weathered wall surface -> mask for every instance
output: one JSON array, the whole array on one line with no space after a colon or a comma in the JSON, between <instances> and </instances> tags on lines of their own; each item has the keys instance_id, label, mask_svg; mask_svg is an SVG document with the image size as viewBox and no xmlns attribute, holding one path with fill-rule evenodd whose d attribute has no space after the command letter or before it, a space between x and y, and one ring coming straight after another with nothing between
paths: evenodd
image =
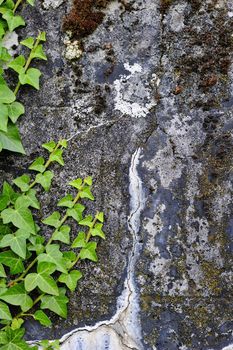
<instances>
[{"instance_id":1,"label":"weathered wall surface","mask_svg":"<svg viewBox=\"0 0 233 350\"><path fill-rule=\"evenodd\" d=\"M104 11L105 17L93 33L80 41L67 39L61 31L62 19L71 7L66 1L38 1L35 9L25 10L24 16L28 18L27 34L35 34L38 29L46 30L48 38L47 49L49 61L41 66L44 76L40 92L25 91L23 95L28 111L21 121L20 126L28 158L1 155L1 179L22 173L33 158L39 154L41 143L51 139L70 138L64 169L57 168L57 182L52 189L52 197L44 196L43 216L50 211L58 197L67 191L67 182L76 176L94 175L96 203L91 206L105 210L107 221L105 229L108 238L99 247L100 262L96 265L88 263L82 266L85 277L71 298L67 322L55 320L51 330L37 328L37 324L28 324L28 339L63 337L63 349L88 350L101 349L196 350L209 350L232 349L232 263L231 259L233 234L232 205L232 164L233 142L232 138L233 74L232 66L233 2L229 0L188 0L142 0L109 1ZM80 330L65 336L68 332L79 328Z\"/></svg>"}]
</instances>

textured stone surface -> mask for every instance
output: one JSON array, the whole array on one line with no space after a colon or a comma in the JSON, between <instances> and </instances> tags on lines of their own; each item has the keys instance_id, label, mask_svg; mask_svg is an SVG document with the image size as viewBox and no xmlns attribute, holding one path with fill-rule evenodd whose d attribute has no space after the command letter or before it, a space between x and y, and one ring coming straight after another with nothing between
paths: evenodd
<instances>
[{"instance_id":1,"label":"textured stone surface","mask_svg":"<svg viewBox=\"0 0 233 350\"><path fill-rule=\"evenodd\" d=\"M62 137L70 139L64 170L56 167L57 181L52 190L52 196L44 195L43 216L49 212L60 195L66 193L68 180L78 176L93 175L96 201L89 209L99 208L105 211L107 220L105 230L109 238L99 246L100 261L98 265L83 263L84 278L71 298L68 319L65 323L55 317L51 330L38 328L37 324L28 324L28 339L64 336L64 349L92 349L205 350L232 350L232 262L231 257L233 245L232 196L232 137L233 75L232 64L233 2L221 0L198 1L144 0L111 1L106 8L103 22L92 34L73 46L82 48L79 59L67 60L67 50L71 50L69 40L61 31L62 18L70 7L66 2L45 0L42 7L38 1L36 8L23 12L28 19L27 33L35 34L38 29L46 30L48 37L47 47L48 63L40 66L44 74L40 92L25 91L21 95L27 107L27 113L21 121L20 127L28 158L1 154L1 178L10 178L16 174L21 174L33 158L39 154L41 142ZM64 334L78 328L71 336Z\"/></svg>"}]
</instances>

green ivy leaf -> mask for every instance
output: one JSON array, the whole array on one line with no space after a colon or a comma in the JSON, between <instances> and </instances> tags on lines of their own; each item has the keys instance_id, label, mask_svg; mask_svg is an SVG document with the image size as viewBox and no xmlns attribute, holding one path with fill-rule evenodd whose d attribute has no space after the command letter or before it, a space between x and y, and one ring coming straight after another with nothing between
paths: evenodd
<instances>
[{"instance_id":1,"label":"green ivy leaf","mask_svg":"<svg viewBox=\"0 0 233 350\"><path fill-rule=\"evenodd\" d=\"M10 123L8 123L8 128L7 132L0 131L0 143L3 149L5 149L13 152L17 152L23 154L25 154L25 151L21 142L19 133L17 128L14 124ZM1 99L1 85L0 87L0 101Z\"/></svg>"},{"instance_id":2,"label":"green ivy leaf","mask_svg":"<svg viewBox=\"0 0 233 350\"><path fill-rule=\"evenodd\" d=\"M73 263L75 262L77 258L76 254L72 251L67 251L63 253L63 256L66 262L66 267L68 270L73 267Z\"/></svg>"},{"instance_id":3,"label":"green ivy leaf","mask_svg":"<svg viewBox=\"0 0 233 350\"><path fill-rule=\"evenodd\" d=\"M35 289L37 286L43 292L49 294L57 296L59 295L59 291L57 285L55 281L52 277L45 273L31 273L27 275L26 276L24 282L25 287L26 291L30 292L31 291Z\"/></svg>"},{"instance_id":4,"label":"green ivy leaf","mask_svg":"<svg viewBox=\"0 0 233 350\"><path fill-rule=\"evenodd\" d=\"M4 224L10 223L10 222L14 224L15 227L21 228L25 230L30 233L35 234L36 232L35 224L30 210L22 205L22 199L21 201L19 197L15 203L15 209L9 208L6 209L2 211L1 215Z\"/></svg>"},{"instance_id":5,"label":"green ivy leaf","mask_svg":"<svg viewBox=\"0 0 233 350\"><path fill-rule=\"evenodd\" d=\"M36 89L39 90L39 79L41 75L41 73L38 69L34 68L29 68L26 73L20 73L19 76L19 80L22 85L23 85L27 84L32 86Z\"/></svg>"},{"instance_id":6,"label":"green ivy leaf","mask_svg":"<svg viewBox=\"0 0 233 350\"><path fill-rule=\"evenodd\" d=\"M5 181L3 184L2 194L7 198L8 202L7 204L14 203L15 203L15 202L20 195L16 193L13 189L10 184L9 184Z\"/></svg>"},{"instance_id":7,"label":"green ivy leaf","mask_svg":"<svg viewBox=\"0 0 233 350\"><path fill-rule=\"evenodd\" d=\"M6 247L10 246L13 252L15 253L24 259L26 258L26 240L29 236L30 234L27 236L21 234L20 229L19 232L17 230L16 234L9 234L4 236L0 242L0 247Z\"/></svg>"},{"instance_id":8,"label":"green ivy leaf","mask_svg":"<svg viewBox=\"0 0 233 350\"><path fill-rule=\"evenodd\" d=\"M38 38L39 41L44 41L45 43L46 39L46 33L44 32L40 32L37 38Z\"/></svg>"},{"instance_id":9,"label":"green ivy leaf","mask_svg":"<svg viewBox=\"0 0 233 350\"><path fill-rule=\"evenodd\" d=\"M5 278L6 276L6 274L3 266L0 262L0 276L1 278Z\"/></svg>"},{"instance_id":10,"label":"green ivy leaf","mask_svg":"<svg viewBox=\"0 0 233 350\"><path fill-rule=\"evenodd\" d=\"M80 271L76 270L71 270L69 274L61 274L58 280L59 282L64 283L67 285L67 286L71 291L75 291L77 284L77 283L82 277L82 273Z\"/></svg>"},{"instance_id":11,"label":"green ivy leaf","mask_svg":"<svg viewBox=\"0 0 233 350\"><path fill-rule=\"evenodd\" d=\"M4 210L7 206L8 204L8 197L2 194L1 196L0 194L0 211Z\"/></svg>"},{"instance_id":12,"label":"green ivy leaf","mask_svg":"<svg viewBox=\"0 0 233 350\"><path fill-rule=\"evenodd\" d=\"M42 174L37 174L36 177L35 181L40 184L41 184L41 185L47 193L48 190L49 191L51 185L51 181L52 181L54 174L53 176L53 172L52 172L48 170L49 171L46 171Z\"/></svg>"},{"instance_id":13,"label":"green ivy leaf","mask_svg":"<svg viewBox=\"0 0 233 350\"><path fill-rule=\"evenodd\" d=\"M33 37L29 37L25 39L20 42L20 44L25 46L29 48L29 49L33 49L35 40Z\"/></svg>"},{"instance_id":14,"label":"green ivy leaf","mask_svg":"<svg viewBox=\"0 0 233 350\"><path fill-rule=\"evenodd\" d=\"M1 84L0 87L0 103L11 103L15 101L16 97L12 90L9 89L5 84Z\"/></svg>"},{"instance_id":15,"label":"green ivy leaf","mask_svg":"<svg viewBox=\"0 0 233 350\"><path fill-rule=\"evenodd\" d=\"M93 201L94 199L94 197L92 193L91 192L90 187L84 187L80 192L80 197L83 198L87 198Z\"/></svg>"},{"instance_id":16,"label":"green ivy leaf","mask_svg":"<svg viewBox=\"0 0 233 350\"><path fill-rule=\"evenodd\" d=\"M55 211L55 212L45 219L41 221L45 224L56 228L58 228L60 225L60 218L61 216L59 212L57 211Z\"/></svg>"},{"instance_id":17,"label":"green ivy leaf","mask_svg":"<svg viewBox=\"0 0 233 350\"><path fill-rule=\"evenodd\" d=\"M55 150L56 144L54 141L50 141L50 142L42 144L42 147L49 151L50 153L53 152L54 148Z\"/></svg>"},{"instance_id":18,"label":"green ivy leaf","mask_svg":"<svg viewBox=\"0 0 233 350\"><path fill-rule=\"evenodd\" d=\"M63 139L59 141L58 144L64 148L67 148L68 143L67 140Z\"/></svg>"},{"instance_id":19,"label":"green ivy leaf","mask_svg":"<svg viewBox=\"0 0 233 350\"><path fill-rule=\"evenodd\" d=\"M37 272L41 274L44 273L48 274L49 275L56 271L56 264L49 262L39 262L37 268Z\"/></svg>"},{"instance_id":20,"label":"green ivy leaf","mask_svg":"<svg viewBox=\"0 0 233 350\"><path fill-rule=\"evenodd\" d=\"M71 217L78 222L80 222L81 219L82 221L82 214L85 208L84 206L78 203L79 204L73 205L75 206L71 209L69 209L67 210L67 214L70 218Z\"/></svg>"},{"instance_id":21,"label":"green ivy leaf","mask_svg":"<svg viewBox=\"0 0 233 350\"><path fill-rule=\"evenodd\" d=\"M79 224L85 226L92 227L93 223L92 224L93 218L91 215L87 215L89 216L86 216L83 220L79 221Z\"/></svg>"},{"instance_id":22,"label":"green ivy leaf","mask_svg":"<svg viewBox=\"0 0 233 350\"><path fill-rule=\"evenodd\" d=\"M13 102L12 104L8 105L8 111L9 117L13 123L16 123L19 117L25 113L25 109L23 105L21 103L17 102Z\"/></svg>"},{"instance_id":23,"label":"green ivy leaf","mask_svg":"<svg viewBox=\"0 0 233 350\"><path fill-rule=\"evenodd\" d=\"M26 61L23 55L20 55L17 57L8 64L8 67L12 69L19 74L25 73L24 72L24 68Z\"/></svg>"},{"instance_id":24,"label":"green ivy leaf","mask_svg":"<svg viewBox=\"0 0 233 350\"><path fill-rule=\"evenodd\" d=\"M89 176L84 179L84 183L88 185L89 186L91 186L93 181L92 182L92 178L93 177Z\"/></svg>"},{"instance_id":25,"label":"green ivy leaf","mask_svg":"<svg viewBox=\"0 0 233 350\"><path fill-rule=\"evenodd\" d=\"M25 22L21 16L14 16L14 14L12 10L7 10L3 15L2 17L6 20L10 31L11 32L15 31L13 30L20 26L24 26L25 24Z\"/></svg>"},{"instance_id":26,"label":"green ivy leaf","mask_svg":"<svg viewBox=\"0 0 233 350\"><path fill-rule=\"evenodd\" d=\"M11 58L11 56L8 51L7 48L1 46L1 43L0 45L0 59L1 61L8 62ZM5 31L0 21L0 39L5 33Z\"/></svg>"},{"instance_id":27,"label":"green ivy leaf","mask_svg":"<svg viewBox=\"0 0 233 350\"><path fill-rule=\"evenodd\" d=\"M11 329L13 330L20 329L22 325L24 322L25 321L21 318L14 318L11 324Z\"/></svg>"},{"instance_id":28,"label":"green ivy leaf","mask_svg":"<svg viewBox=\"0 0 233 350\"><path fill-rule=\"evenodd\" d=\"M20 188L22 192L25 192L29 190L30 177L29 176L24 174L24 175L21 176L13 180L13 182L16 186Z\"/></svg>"},{"instance_id":29,"label":"green ivy leaf","mask_svg":"<svg viewBox=\"0 0 233 350\"><path fill-rule=\"evenodd\" d=\"M8 118L8 110L7 105L5 105L1 103L0 104L0 130L1 130L5 132L7 132Z\"/></svg>"},{"instance_id":30,"label":"green ivy leaf","mask_svg":"<svg viewBox=\"0 0 233 350\"><path fill-rule=\"evenodd\" d=\"M0 299L6 302L11 305L18 306L20 306L23 312L25 312L32 308L33 304L33 300L31 298L27 293L24 287L24 283L22 282L10 288L8 288L6 292L0 295Z\"/></svg>"},{"instance_id":31,"label":"green ivy leaf","mask_svg":"<svg viewBox=\"0 0 233 350\"><path fill-rule=\"evenodd\" d=\"M79 178L77 179L70 182L69 181L69 185L79 190L82 188L82 184L83 182L81 178Z\"/></svg>"},{"instance_id":32,"label":"green ivy leaf","mask_svg":"<svg viewBox=\"0 0 233 350\"><path fill-rule=\"evenodd\" d=\"M25 202L25 206L29 207L30 206L36 209L40 209L40 204L36 197L36 190L32 189L30 189L27 193L27 194L23 196L24 202Z\"/></svg>"},{"instance_id":33,"label":"green ivy leaf","mask_svg":"<svg viewBox=\"0 0 233 350\"><path fill-rule=\"evenodd\" d=\"M73 199L72 195L68 195L64 197L58 202L58 204L56 205L61 206L71 208L74 206Z\"/></svg>"},{"instance_id":34,"label":"green ivy leaf","mask_svg":"<svg viewBox=\"0 0 233 350\"><path fill-rule=\"evenodd\" d=\"M46 253L40 254L38 257L38 262L49 262L53 263L57 266L57 270L64 273L67 273L66 266L66 262L61 251L59 249L59 245L55 244L51 244L46 247Z\"/></svg>"},{"instance_id":35,"label":"green ivy leaf","mask_svg":"<svg viewBox=\"0 0 233 350\"><path fill-rule=\"evenodd\" d=\"M5 320L10 320L8 321L12 320L12 317L8 306L6 306L8 305L0 301L0 319Z\"/></svg>"},{"instance_id":36,"label":"green ivy leaf","mask_svg":"<svg viewBox=\"0 0 233 350\"><path fill-rule=\"evenodd\" d=\"M24 271L24 266L22 262L22 259L11 251L9 250L1 253L0 254L0 263L2 263L4 265L9 267L10 269L10 274L13 275L20 273Z\"/></svg>"},{"instance_id":37,"label":"green ivy leaf","mask_svg":"<svg viewBox=\"0 0 233 350\"><path fill-rule=\"evenodd\" d=\"M94 228L91 229L91 235L94 236L98 236L102 238L102 239L106 239L104 232L102 230L103 224L99 223L95 224Z\"/></svg>"},{"instance_id":38,"label":"green ivy leaf","mask_svg":"<svg viewBox=\"0 0 233 350\"><path fill-rule=\"evenodd\" d=\"M7 335L5 331L0 331L0 344L7 344L8 340Z\"/></svg>"},{"instance_id":39,"label":"green ivy leaf","mask_svg":"<svg viewBox=\"0 0 233 350\"><path fill-rule=\"evenodd\" d=\"M22 328L14 330L9 327L6 329L7 339L7 344L2 347L1 346L1 350L33 350L22 338L24 334L24 329Z\"/></svg>"},{"instance_id":40,"label":"green ivy leaf","mask_svg":"<svg viewBox=\"0 0 233 350\"><path fill-rule=\"evenodd\" d=\"M80 254L80 259L87 259L96 262L98 261L98 258L96 253L96 249L97 245L96 242L91 242L87 243L86 247L81 249Z\"/></svg>"},{"instance_id":41,"label":"green ivy leaf","mask_svg":"<svg viewBox=\"0 0 233 350\"><path fill-rule=\"evenodd\" d=\"M44 169L46 169L44 165L45 163L45 159L43 157L39 157L29 166L29 170L34 170L39 172L42 173L46 170Z\"/></svg>"},{"instance_id":42,"label":"green ivy leaf","mask_svg":"<svg viewBox=\"0 0 233 350\"><path fill-rule=\"evenodd\" d=\"M41 298L41 308L44 309L48 309L60 316L64 318L68 317L67 316L67 305L66 305L69 301L69 300L65 295L65 289L61 288L59 288L59 296L50 296L46 295Z\"/></svg>"},{"instance_id":43,"label":"green ivy leaf","mask_svg":"<svg viewBox=\"0 0 233 350\"><path fill-rule=\"evenodd\" d=\"M69 244L70 242L70 230L71 230L69 226L68 225L64 225L60 227L59 230L56 230L53 235L53 240L57 240L62 242L66 244Z\"/></svg>"},{"instance_id":44,"label":"green ivy leaf","mask_svg":"<svg viewBox=\"0 0 233 350\"><path fill-rule=\"evenodd\" d=\"M73 242L72 246L70 247L75 248L82 248L86 247L87 243L86 242L86 236L85 232L80 231L78 235Z\"/></svg>"},{"instance_id":45,"label":"green ivy leaf","mask_svg":"<svg viewBox=\"0 0 233 350\"><path fill-rule=\"evenodd\" d=\"M44 60L47 60L47 58L43 50L43 46L41 44L37 46L36 49L31 52L31 58L34 58L32 59L36 58Z\"/></svg>"},{"instance_id":46,"label":"green ivy leaf","mask_svg":"<svg viewBox=\"0 0 233 350\"><path fill-rule=\"evenodd\" d=\"M96 216L97 220L101 222L102 224L104 221L104 213L103 212L99 212Z\"/></svg>"},{"instance_id":47,"label":"green ivy leaf","mask_svg":"<svg viewBox=\"0 0 233 350\"><path fill-rule=\"evenodd\" d=\"M64 166L64 161L62 157L63 151L62 149L56 149L58 150L54 150L52 154L51 153L49 160L50 158L50 161L59 163L60 165Z\"/></svg>"},{"instance_id":48,"label":"green ivy leaf","mask_svg":"<svg viewBox=\"0 0 233 350\"><path fill-rule=\"evenodd\" d=\"M41 325L48 327L50 327L52 324L51 320L48 317L42 310L38 310L38 312L37 310L33 316L35 320L39 321Z\"/></svg>"}]
</instances>

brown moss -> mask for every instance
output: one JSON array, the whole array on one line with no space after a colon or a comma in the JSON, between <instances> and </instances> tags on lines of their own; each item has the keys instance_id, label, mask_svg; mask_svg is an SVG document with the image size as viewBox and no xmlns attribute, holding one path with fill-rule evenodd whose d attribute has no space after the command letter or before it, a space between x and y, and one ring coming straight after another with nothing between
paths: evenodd
<instances>
[{"instance_id":1,"label":"brown moss","mask_svg":"<svg viewBox=\"0 0 233 350\"><path fill-rule=\"evenodd\" d=\"M73 37L79 39L87 36L93 33L102 21L103 21L104 15L101 11L97 11L97 8L101 8L105 7L110 0L74 0L73 5L69 14L65 18L63 24L63 31L71 31Z\"/></svg>"}]
</instances>

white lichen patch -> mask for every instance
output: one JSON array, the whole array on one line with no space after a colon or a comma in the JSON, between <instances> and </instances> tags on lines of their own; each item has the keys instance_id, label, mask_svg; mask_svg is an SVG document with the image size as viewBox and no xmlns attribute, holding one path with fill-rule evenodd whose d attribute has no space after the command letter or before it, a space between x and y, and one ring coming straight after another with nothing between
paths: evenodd
<instances>
[{"instance_id":1,"label":"white lichen patch","mask_svg":"<svg viewBox=\"0 0 233 350\"><path fill-rule=\"evenodd\" d=\"M65 0L44 0L43 3L43 8L46 9L53 8L55 9L59 7L64 1Z\"/></svg>"},{"instance_id":2,"label":"white lichen patch","mask_svg":"<svg viewBox=\"0 0 233 350\"><path fill-rule=\"evenodd\" d=\"M174 6L171 11L170 26L171 30L174 32L180 32L184 27L185 26L184 21L184 13L186 6L186 4L179 4L175 6Z\"/></svg>"},{"instance_id":3,"label":"white lichen patch","mask_svg":"<svg viewBox=\"0 0 233 350\"><path fill-rule=\"evenodd\" d=\"M80 42L77 40L75 40L73 41L68 38L67 37L64 41L65 47L66 45L65 52L65 57L67 60L71 60L78 59L81 57L83 52L80 47Z\"/></svg>"},{"instance_id":4,"label":"white lichen patch","mask_svg":"<svg viewBox=\"0 0 233 350\"><path fill-rule=\"evenodd\" d=\"M125 71L126 69L130 74L124 74L114 81L114 85L116 93L115 102L114 108L118 110L123 114L129 115L135 118L146 117L150 111L151 108L156 105L149 87L145 85L143 77L145 73L141 65L137 63L132 64L131 66L128 62L124 64Z\"/></svg>"},{"instance_id":5,"label":"white lichen patch","mask_svg":"<svg viewBox=\"0 0 233 350\"><path fill-rule=\"evenodd\" d=\"M7 48L9 53L13 56L15 53L16 52L13 47L18 47L19 44L18 39L18 34L14 31L12 32L8 32L4 37L2 44L5 48Z\"/></svg>"}]
</instances>

